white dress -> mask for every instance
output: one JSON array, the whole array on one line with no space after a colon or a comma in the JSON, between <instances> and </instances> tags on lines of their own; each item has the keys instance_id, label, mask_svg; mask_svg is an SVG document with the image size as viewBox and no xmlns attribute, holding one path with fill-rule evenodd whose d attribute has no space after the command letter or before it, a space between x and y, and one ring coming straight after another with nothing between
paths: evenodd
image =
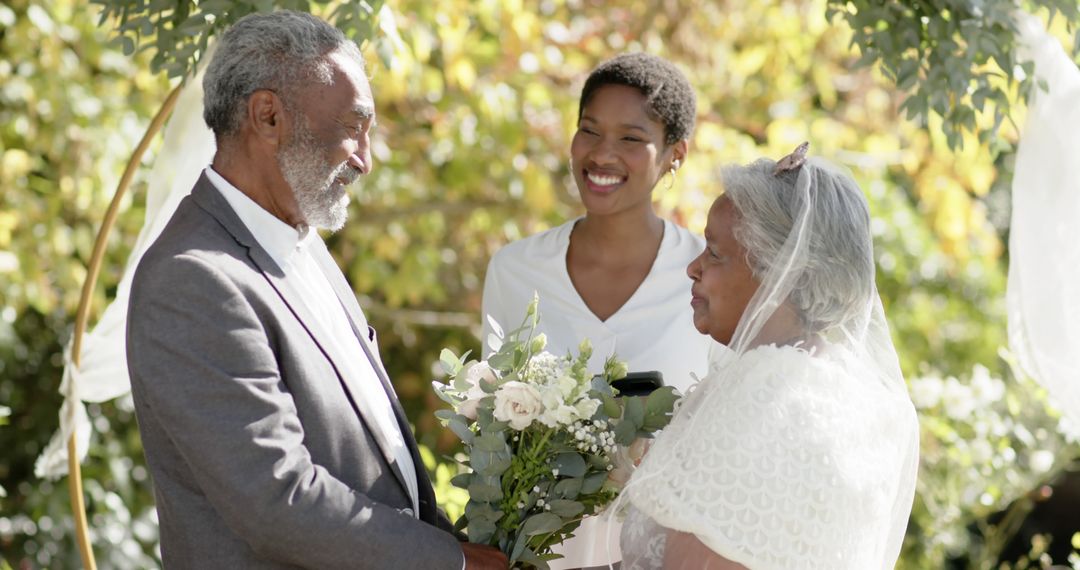
<instances>
[{"instance_id":1,"label":"white dress","mask_svg":"<svg viewBox=\"0 0 1080 570\"><path fill-rule=\"evenodd\" d=\"M520 326L535 292L539 294L541 315L538 330L547 336L549 352L558 355L575 352L581 339L589 339L595 351L589 365L591 373L599 373L606 358L612 354L627 362L630 371L660 371L666 383L684 393L694 380L707 372L710 347L716 344L694 328L690 303L690 282L685 267L704 250L704 241L684 228L665 220L664 233L656 259L648 275L628 301L604 322L596 317L586 305L571 282L566 263L570 234L577 219L507 245L493 256L488 267L483 294L483 314L492 316L506 331ZM620 559L618 544L619 528L595 517L586 520L558 552L567 557L551 563L553 569L604 565ZM485 341L492 329L484 318L484 356L491 352Z\"/></svg>"},{"instance_id":2,"label":"white dress","mask_svg":"<svg viewBox=\"0 0 1080 570\"><path fill-rule=\"evenodd\" d=\"M793 569L862 570L892 568L897 560L913 498L918 459L918 423L908 395L889 389L875 378L861 375L842 349L815 355L794 347L767 345L749 350L740 357L727 355L697 387L671 424L657 439L620 498L633 505L622 531L624 569L662 569L669 530L688 532L715 554L755 570ZM709 568L709 556L697 554L692 560L683 559L667 567Z\"/></svg>"}]
</instances>

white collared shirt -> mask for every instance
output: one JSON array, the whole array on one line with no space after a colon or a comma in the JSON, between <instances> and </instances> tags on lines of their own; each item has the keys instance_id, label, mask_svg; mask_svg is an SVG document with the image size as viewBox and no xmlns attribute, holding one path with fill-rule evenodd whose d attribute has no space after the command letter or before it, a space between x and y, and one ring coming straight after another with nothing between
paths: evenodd
<instances>
[{"instance_id":1,"label":"white collared shirt","mask_svg":"<svg viewBox=\"0 0 1080 570\"><path fill-rule=\"evenodd\" d=\"M488 267L483 294L482 311L496 320L506 332L521 326L528 305L536 291L539 295L541 318L536 332L546 333L548 351L557 355L576 353L580 342L587 337L593 346L593 355L589 362L589 373L601 373L606 358L613 354L627 363L630 371L661 371L665 385L674 386L684 394L695 380L692 374L702 378L708 371L709 353L713 340L695 329L691 305L691 281L686 272L687 264L704 250L704 239L670 221L664 220L664 233L654 263L646 277L626 303L603 322L585 304L571 281L566 263L571 231L579 219L508 244L493 256ZM483 321L483 353L486 358L490 351L486 339L492 329L485 317Z\"/></svg>"},{"instance_id":2,"label":"white collared shirt","mask_svg":"<svg viewBox=\"0 0 1080 570\"><path fill-rule=\"evenodd\" d=\"M316 319L315 327L320 331L319 341L333 345L333 352L347 357L334 362L341 365L340 372L351 380L351 384L359 387L362 393L357 395L372 412L373 428L380 430L390 444L394 458L403 473L412 503L414 516L419 517L416 469L395 416L389 397L351 326L347 315L332 287L313 255L321 247L324 255L326 247L318 233L306 227L299 229L290 226L264 209L214 171L210 166L204 170L208 178L223 196L258 243L282 270L286 278L302 295L302 301ZM367 321L355 324L362 333L367 330Z\"/></svg>"}]
</instances>

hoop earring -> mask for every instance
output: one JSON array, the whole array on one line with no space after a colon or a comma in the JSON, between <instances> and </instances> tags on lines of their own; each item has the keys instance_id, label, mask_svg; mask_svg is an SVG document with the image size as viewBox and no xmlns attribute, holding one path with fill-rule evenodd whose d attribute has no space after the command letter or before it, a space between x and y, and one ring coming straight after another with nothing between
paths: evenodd
<instances>
[{"instance_id":1,"label":"hoop earring","mask_svg":"<svg viewBox=\"0 0 1080 570\"><path fill-rule=\"evenodd\" d=\"M675 183L677 167L674 165L667 171L666 175L669 175L665 184L665 191L670 191Z\"/></svg>"}]
</instances>

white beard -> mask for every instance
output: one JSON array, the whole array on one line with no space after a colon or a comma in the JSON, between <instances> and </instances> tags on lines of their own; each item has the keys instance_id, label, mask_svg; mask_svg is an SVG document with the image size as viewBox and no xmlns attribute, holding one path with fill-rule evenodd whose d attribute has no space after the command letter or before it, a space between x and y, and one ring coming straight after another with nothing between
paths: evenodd
<instances>
[{"instance_id":1,"label":"white beard","mask_svg":"<svg viewBox=\"0 0 1080 570\"><path fill-rule=\"evenodd\" d=\"M282 173L286 181L293 190L301 214L308 226L333 231L341 229L347 219L350 199L345 187L355 181L360 173L345 162L335 167L328 163L307 125L306 118L301 116L297 121L293 140L279 151L278 158Z\"/></svg>"}]
</instances>

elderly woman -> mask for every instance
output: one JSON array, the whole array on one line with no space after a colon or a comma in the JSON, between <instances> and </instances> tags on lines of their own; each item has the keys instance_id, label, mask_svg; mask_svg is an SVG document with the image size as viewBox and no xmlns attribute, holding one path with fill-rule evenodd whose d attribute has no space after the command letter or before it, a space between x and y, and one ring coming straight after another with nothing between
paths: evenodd
<instances>
[{"instance_id":1,"label":"elderly woman","mask_svg":"<svg viewBox=\"0 0 1080 570\"><path fill-rule=\"evenodd\" d=\"M660 435L623 492L632 507L622 532L623 568L798 569L860 570L894 567L912 506L918 458L918 428L876 292L868 209L864 196L852 179L817 160L805 161L806 144L778 163L767 159L723 171L724 194L711 206L706 231L706 248L689 266L695 327L728 348L686 399L668 428Z\"/></svg>"},{"instance_id":2,"label":"elderly woman","mask_svg":"<svg viewBox=\"0 0 1080 570\"><path fill-rule=\"evenodd\" d=\"M659 371L666 383L684 391L694 375L707 373L710 341L695 330L690 309L685 302L691 289L682 269L705 246L699 237L654 212L653 194L671 186L680 166L685 164L696 113L695 95L688 80L672 63L650 54L634 53L614 57L592 70L581 91L577 129L570 148L570 167L586 214L546 231L509 244L494 255L488 268L483 294L483 313L507 327L518 327L535 292L539 294L542 319L537 330L546 334L550 351L558 355L576 349L582 339L589 338L594 348L590 369L600 373L604 360L614 352L634 371ZM588 518L573 537L555 550L566 557L552 562L552 568L604 567L619 560L617 527L609 530L596 518ZM485 340L493 328L484 318Z\"/></svg>"}]
</instances>

